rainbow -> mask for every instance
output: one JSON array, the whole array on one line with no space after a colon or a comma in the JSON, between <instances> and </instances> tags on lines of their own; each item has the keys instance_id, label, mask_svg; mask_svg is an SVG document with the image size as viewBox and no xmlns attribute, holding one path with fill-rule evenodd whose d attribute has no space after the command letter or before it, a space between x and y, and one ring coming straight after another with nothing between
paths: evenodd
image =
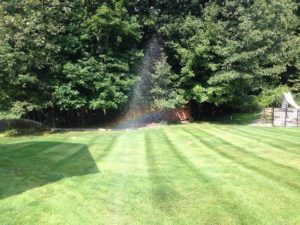
<instances>
[{"instance_id":1,"label":"rainbow","mask_svg":"<svg viewBox=\"0 0 300 225\"><path fill-rule=\"evenodd\" d=\"M163 110L156 110L146 109L127 114L113 122L110 126L113 129L120 129L137 128L146 126L148 124L153 123L157 123L165 121L166 122L175 122L186 121L190 119L190 112L188 107L184 107L184 108L175 109Z\"/></svg>"},{"instance_id":2,"label":"rainbow","mask_svg":"<svg viewBox=\"0 0 300 225\"><path fill-rule=\"evenodd\" d=\"M163 117L164 111L158 110L154 111L150 110L140 110L142 111L127 114L113 122L110 126L113 129L118 129L137 128L142 127L150 123L163 121Z\"/></svg>"}]
</instances>

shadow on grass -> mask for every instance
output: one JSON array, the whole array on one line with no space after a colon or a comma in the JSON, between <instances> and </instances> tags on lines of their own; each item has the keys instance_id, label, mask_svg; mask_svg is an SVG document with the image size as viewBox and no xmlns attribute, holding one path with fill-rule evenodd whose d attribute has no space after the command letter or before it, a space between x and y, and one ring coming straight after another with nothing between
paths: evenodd
<instances>
[{"instance_id":1,"label":"shadow on grass","mask_svg":"<svg viewBox=\"0 0 300 225\"><path fill-rule=\"evenodd\" d=\"M25 192L25 191L58 181L64 178L75 176L80 176L97 173L99 172L97 166L86 145L61 142L21 142L23 143L0 145L0 199L2 199Z\"/></svg>"}]
</instances>

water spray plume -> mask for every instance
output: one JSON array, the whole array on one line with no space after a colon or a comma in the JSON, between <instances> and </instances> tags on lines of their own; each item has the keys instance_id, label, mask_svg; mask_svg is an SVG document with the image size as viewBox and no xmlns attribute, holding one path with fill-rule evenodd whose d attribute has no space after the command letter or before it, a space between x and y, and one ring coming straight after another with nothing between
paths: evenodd
<instances>
[{"instance_id":1,"label":"water spray plume","mask_svg":"<svg viewBox=\"0 0 300 225\"><path fill-rule=\"evenodd\" d=\"M156 62L161 58L162 52L162 47L157 36L154 35L150 40L147 45L142 63L141 63L138 74L138 78L133 89L132 94L127 113L125 115L119 122L119 124L115 127L120 129L129 128L136 128L153 121L157 121L161 115L161 112L157 111L153 112L150 108L149 103L149 95L151 87L151 75L154 71L154 67Z\"/></svg>"}]
</instances>

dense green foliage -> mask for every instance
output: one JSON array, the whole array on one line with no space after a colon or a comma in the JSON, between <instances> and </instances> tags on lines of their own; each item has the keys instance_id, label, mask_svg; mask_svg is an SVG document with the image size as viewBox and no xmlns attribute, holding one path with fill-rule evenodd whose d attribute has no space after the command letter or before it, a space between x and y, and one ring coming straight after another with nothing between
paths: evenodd
<instances>
[{"instance_id":1,"label":"dense green foliage","mask_svg":"<svg viewBox=\"0 0 300 225\"><path fill-rule=\"evenodd\" d=\"M150 76L150 81L151 88L149 93L151 106L155 109L172 109L185 103L184 97L184 90L180 89L180 85L179 81L178 76L171 71L171 67L168 63L166 57L163 55L161 59L155 63L154 68L154 72Z\"/></svg>"},{"instance_id":2,"label":"dense green foliage","mask_svg":"<svg viewBox=\"0 0 300 225\"><path fill-rule=\"evenodd\" d=\"M203 124L164 126L157 128L148 128L130 131L112 132L91 131L87 132L68 132L36 136L10 137L0 137L0 224L19 225L129 225L134 224L147 225L300 225L300 183L300 163L300 128L276 128L233 125ZM241 123L234 114L233 121ZM248 118L237 117L243 120Z\"/></svg>"},{"instance_id":3,"label":"dense green foliage","mask_svg":"<svg viewBox=\"0 0 300 225\"><path fill-rule=\"evenodd\" d=\"M116 110L123 108L130 99L130 94L136 79L146 43L154 35L159 35L164 47L169 62L158 62L149 91L154 98L152 102L153 107L168 108L192 100L199 104L208 103L217 106L227 106L240 110L257 108L257 95L285 84L294 93L300 93L300 68L299 7L295 0L254 0L236 1L232 0L216 1L194 0L167 1L163 0L108 0L102 1L84 0L7 0L0 3L0 100L1 110L11 110L19 116L34 115L41 112L54 120L66 115L60 111L80 114L83 118L90 112Z\"/></svg>"},{"instance_id":4,"label":"dense green foliage","mask_svg":"<svg viewBox=\"0 0 300 225\"><path fill-rule=\"evenodd\" d=\"M275 87L282 82L281 77L287 76L287 80L296 92L299 80L299 71L295 62L298 63L300 40L297 31L300 19L294 14L295 4L291 1L271 1L257 0L255 1L226 1L220 5L213 3L207 5L203 11L201 19L189 16L184 19L180 19L161 28L162 34L169 39L167 43L175 54L181 66L180 71L192 98L199 102L210 102L214 104L229 104L242 106L244 102L250 102L252 95L256 95L263 90ZM179 22L183 26L178 26Z\"/></svg>"},{"instance_id":5,"label":"dense green foliage","mask_svg":"<svg viewBox=\"0 0 300 225\"><path fill-rule=\"evenodd\" d=\"M127 95L134 80L134 72L133 68L140 56L137 46L141 37L139 25L134 16L130 16L121 1L115 1L104 3L98 3L78 1L31 1L14 2L8 1L1 4L1 42L0 48L1 54L0 58L1 94L1 105L11 107L17 113L22 115L34 110L41 110L51 108L56 108L70 110L77 110L114 109L127 101Z\"/></svg>"},{"instance_id":6,"label":"dense green foliage","mask_svg":"<svg viewBox=\"0 0 300 225\"><path fill-rule=\"evenodd\" d=\"M275 106L280 107L281 105L283 96L282 93L287 92L288 92L289 88L286 86L278 86L277 88L273 89L268 89L264 90L257 96L257 100L259 105L264 108L265 107Z\"/></svg>"}]
</instances>

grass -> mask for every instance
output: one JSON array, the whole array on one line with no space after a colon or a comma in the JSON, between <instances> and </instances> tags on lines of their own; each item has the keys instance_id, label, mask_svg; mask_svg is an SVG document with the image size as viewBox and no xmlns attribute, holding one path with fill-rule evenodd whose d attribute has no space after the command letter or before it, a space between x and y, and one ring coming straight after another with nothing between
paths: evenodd
<instances>
[{"instance_id":1,"label":"grass","mask_svg":"<svg viewBox=\"0 0 300 225\"><path fill-rule=\"evenodd\" d=\"M245 125L250 124L261 117L260 112L255 112L257 113L238 113L228 114L216 117L215 116L209 119L210 122L221 124L228 124Z\"/></svg>"},{"instance_id":2,"label":"grass","mask_svg":"<svg viewBox=\"0 0 300 225\"><path fill-rule=\"evenodd\" d=\"M277 128L208 124L183 125L115 132L72 132L14 138L0 137L0 225L12 225L16 224L29 225L41 224L46 225L125 224L168 224L247 225L285 225L300 225L300 128Z\"/></svg>"}]
</instances>

